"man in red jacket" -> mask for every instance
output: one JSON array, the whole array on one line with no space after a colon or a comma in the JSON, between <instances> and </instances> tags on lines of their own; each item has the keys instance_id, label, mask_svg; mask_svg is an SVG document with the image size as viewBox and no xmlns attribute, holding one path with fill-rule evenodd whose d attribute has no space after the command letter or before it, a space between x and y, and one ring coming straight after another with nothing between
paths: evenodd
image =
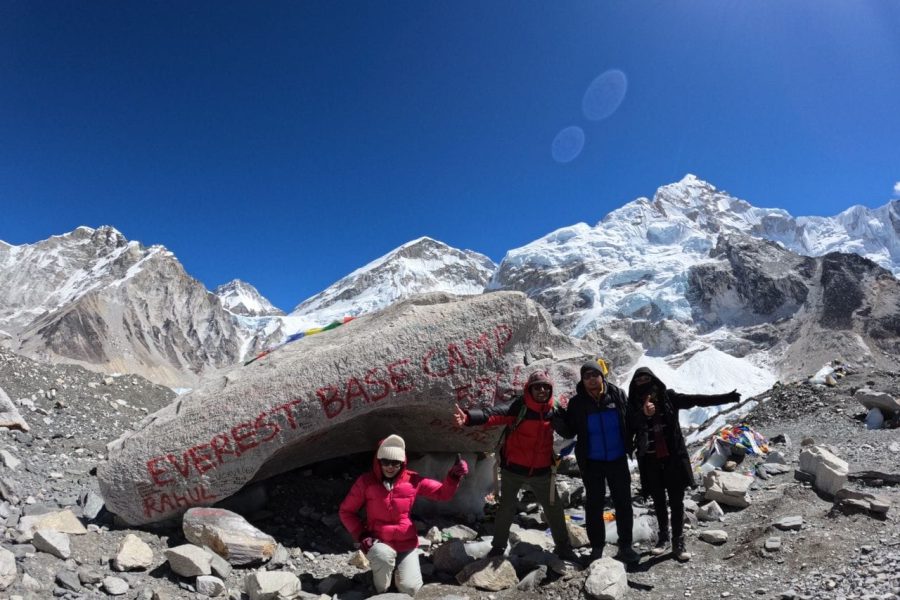
<instances>
[{"instance_id":1,"label":"man in red jacket","mask_svg":"<svg viewBox=\"0 0 900 600\"><path fill-rule=\"evenodd\" d=\"M565 560L578 561L570 545L562 507L551 476L554 460L552 419L556 409L552 396L552 381L545 371L537 371L530 375L525 385L523 395L509 403L479 410L473 409L466 411L456 405L455 419L458 426L486 425L490 426L505 425L507 429L499 454L501 486L499 504L495 519L495 529L490 556L500 556L505 553L509 532L515 512L519 490L524 486L530 487L543 509L550 528L558 556Z\"/></svg>"},{"instance_id":2,"label":"man in red jacket","mask_svg":"<svg viewBox=\"0 0 900 600\"><path fill-rule=\"evenodd\" d=\"M453 497L462 478L469 471L466 462L460 459L452 466L443 482L425 478L406 468L405 442L399 435L390 435L379 444L371 472L364 473L356 480L347 496L340 505L339 516L345 527L363 552L367 554L373 574L373 583L378 593L386 592L394 575L398 592L413 596L423 584L419 559L417 531L410 517L410 512L418 494L435 501L447 501ZM364 507L366 512L366 522L360 519L359 512Z\"/></svg>"}]
</instances>

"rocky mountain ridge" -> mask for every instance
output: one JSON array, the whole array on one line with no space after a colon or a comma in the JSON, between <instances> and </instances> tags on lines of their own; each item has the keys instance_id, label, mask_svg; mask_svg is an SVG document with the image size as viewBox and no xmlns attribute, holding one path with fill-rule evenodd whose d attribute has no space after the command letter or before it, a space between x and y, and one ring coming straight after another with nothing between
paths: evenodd
<instances>
[{"instance_id":1,"label":"rocky mountain ridge","mask_svg":"<svg viewBox=\"0 0 900 600\"><path fill-rule=\"evenodd\" d=\"M426 236L409 242L347 275L324 290L301 303L290 313L292 317L304 317L317 324L326 324L346 316L355 316L375 311L416 294L440 292L462 295L476 295L482 293L496 266L488 257L468 250L458 250Z\"/></svg>"},{"instance_id":2,"label":"rocky mountain ridge","mask_svg":"<svg viewBox=\"0 0 900 600\"><path fill-rule=\"evenodd\" d=\"M237 278L228 283L218 286L213 293L218 297L224 308L233 314L252 317L275 316L284 316L285 312L273 305L252 285Z\"/></svg>"},{"instance_id":3,"label":"rocky mountain ridge","mask_svg":"<svg viewBox=\"0 0 900 600\"><path fill-rule=\"evenodd\" d=\"M70 233L29 245L0 247L0 327L5 332L4 345L20 353L48 361L80 364L107 373L132 372L172 386L194 385L209 371L232 365L241 358L243 339L235 319L202 284L188 275L176 257L162 246L147 247L126 240L122 234L110 226L93 229L81 227Z\"/></svg>"},{"instance_id":4,"label":"rocky mountain ridge","mask_svg":"<svg viewBox=\"0 0 900 600\"><path fill-rule=\"evenodd\" d=\"M890 305L894 286L891 271L897 272L898 202L873 211L856 207L833 219L792 217L780 209L759 209L690 175L679 182L660 188L653 199L640 198L610 213L593 228L583 223L559 230L505 255L488 288L521 290L547 308L561 330L595 341L615 363L626 367L647 356L664 356L677 365L681 353L695 354L713 346L766 367L778 378L797 375L802 370L795 360L783 361L796 348L816 347L819 333L834 343L815 355L841 356L842 337L851 341L846 358L872 355L884 365L895 345L882 342L900 336L896 312ZM824 258L806 259L795 251L835 249L870 248L869 255L887 265L870 279L850 275L878 266L856 254L829 253L824 279L813 284ZM879 296L886 286L892 290L878 303L879 329L872 339L847 333L849 321L862 322L876 309L863 307L862 297ZM822 310L833 316L845 308L842 321L823 317ZM881 227L860 222L884 217Z\"/></svg>"},{"instance_id":5,"label":"rocky mountain ridge","mask_svg":"<svg viewBox=\"0 0 900 600\"><path fill-rule=\"evenodd\" d=\"M793 217L781 209L757 208L689 174L683 180L660 188L652 199L640 198L608 214L594 228L583 223L563 228L520 248L510 250L498 266L479 253L458 250L427 237L414 240L363 266L283 315L247 283L234 281L209 294L163 246L144 247L111 228L83 228L27 246L0 245L0 344L43 360L75 362L107 372L136 372L173 386L194 386L208 373L234 365L300 331L319 327L347 316L371 313L415 294L438 291L465 294L518 289L545 306L563 332L592 341L625 370L646 356L668 356L674 365L706 348L718 348L761 365L778 378L797 366L784 360L783 321L793 322L789 336L803 336L805 331L829 331L815 309L801 310L810 292L809 276L789 269L813 269L800 255L820 256L833 251L858 252L895 274L900 271L900 200L872 210L856 206L834 217ZM882 301L877 326L859 340L846 333L851 347L878 356L900 332L894 312ZM830 307L830 295L878 296L881 291L862 291L852 277L844 276L816 290ZM779 260L738 257L752 245L728 242L737 235L775 243L767 252ZM879 289L892 287L887 277L870 277L865 280ZM862 305L851 318L866 319L868 314ZM764 280L765 294L749 293ZM861 267L846 266L842 271L852 274ZM807 317L818 325L798 326Z\"/></svg>"}]
</instances>

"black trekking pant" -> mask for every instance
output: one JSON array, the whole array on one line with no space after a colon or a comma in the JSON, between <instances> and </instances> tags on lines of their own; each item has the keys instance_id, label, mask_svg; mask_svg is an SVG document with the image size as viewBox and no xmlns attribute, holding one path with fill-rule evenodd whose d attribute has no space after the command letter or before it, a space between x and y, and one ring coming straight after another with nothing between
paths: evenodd
<instances>
[{"instance_id":1,"label":"black trekking pant","mask_svg":"<svg viewBox=\"0 0 900 600\"><path fill-rule=\"evenodd\" d=\"M661 539L669 538L669 508L671 512L671 529L672 539L677 540L683 536L684 522L684 501L685 489L683 473L684 467L679 459L670 457L661 460L648 456L642 462L642 468L646 470L642 475L642 481L646 481L650 489L645 491L652 497Z\"/></svg>"},{"instance_id":2,"label":"black trekking pant","mask_svg":"<svg viewBox=\"0 0 900 600\"><path fill-rule=\"evenodd\" d=\"M582 475L585 491L586 531L594 553L601 553L605 544L606 533L603 515L606 498L606 488L608 484L615 511L619 548L630 548L632 544L633 516L631 498L631 477L626 456L613 461L601 461L587 460Z\"/></svg>"}]
</instances>

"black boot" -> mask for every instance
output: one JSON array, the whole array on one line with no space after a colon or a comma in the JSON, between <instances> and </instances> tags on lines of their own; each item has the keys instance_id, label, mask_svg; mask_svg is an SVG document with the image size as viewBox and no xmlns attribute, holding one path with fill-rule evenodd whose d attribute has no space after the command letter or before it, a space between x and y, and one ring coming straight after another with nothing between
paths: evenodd
<instances>
[{"instance_id":1,"label":"black boot","mask_svg":"<svg viewBox=\"0 0 900 600\"><path fill-rule=\"evenodd\" d=\"M562 560L571 562L576 563L580 563L580 558L574 551L570 545L566 544L567 545L561 545L556 547L555 554Z\"/></svg>"},{"instance_id":2,"label":"black boot","mask_svg":"<svg viewBox=\"0 0 900 600\"><path fill-rule=\"evenodd\" d=\"M657 556L661 555L665 553L668 547L669 543L669 535L668 531L660 531L657 542L654 546L650 551L652 555Z\"/></svg>"},{"instance_id":3,"label":"black boot","mask_svg":"<svg viewBox=\"0 0 900 600\"><path fill-rule=\"evenodd\" d=\"M680 536L673 541L673 553L676 559L683 562L690 560L692 556L691 553L686 550L686 546L685 541L683 536Z\"/></svg>"},{"instance_id":4,"label":"black boot","mask_svg":"<svg viewBox=\"0 0 900 600\"><path fill-rule=\"evenodd\" d=\"M628 565L632 565L637 564L640 560L640 555L637 554L630 545L619 546L619 550L614 558Z\"/></svg>"}]
</instances>

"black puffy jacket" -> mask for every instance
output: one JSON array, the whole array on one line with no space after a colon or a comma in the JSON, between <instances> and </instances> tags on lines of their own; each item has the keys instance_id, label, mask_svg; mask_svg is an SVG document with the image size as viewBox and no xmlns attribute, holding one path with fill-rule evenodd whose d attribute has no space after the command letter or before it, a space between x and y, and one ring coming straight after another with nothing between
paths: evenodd
<instances>
[{"instance_id":1,"label":"black puffy jacket","mask_svg":"<svg viewBox=\"0 0 900 600\"><path fill-rule=\"evenodd\" d=\"M651 420L644 415L642 408L645 396L649 394L655 394L657 410L665 422L665 439L669 454L668 461L678 461L680 465L680 474L684 488L697 486L678 416L678 411L699 406L711 406L740 401L740 395L735 391L727 394L711 395L692 395L680 393L666 387L649 368L641 367L635 371L629 389L629 431L633 438L632 442L637 456L642 486L644 494L658 486L660 482L648 479L652 476L649 467L647 450L650 443ZM653 379L649 385L639 387L635 385L634 379L645 374Z\"/></svg>"}]
</instances>

